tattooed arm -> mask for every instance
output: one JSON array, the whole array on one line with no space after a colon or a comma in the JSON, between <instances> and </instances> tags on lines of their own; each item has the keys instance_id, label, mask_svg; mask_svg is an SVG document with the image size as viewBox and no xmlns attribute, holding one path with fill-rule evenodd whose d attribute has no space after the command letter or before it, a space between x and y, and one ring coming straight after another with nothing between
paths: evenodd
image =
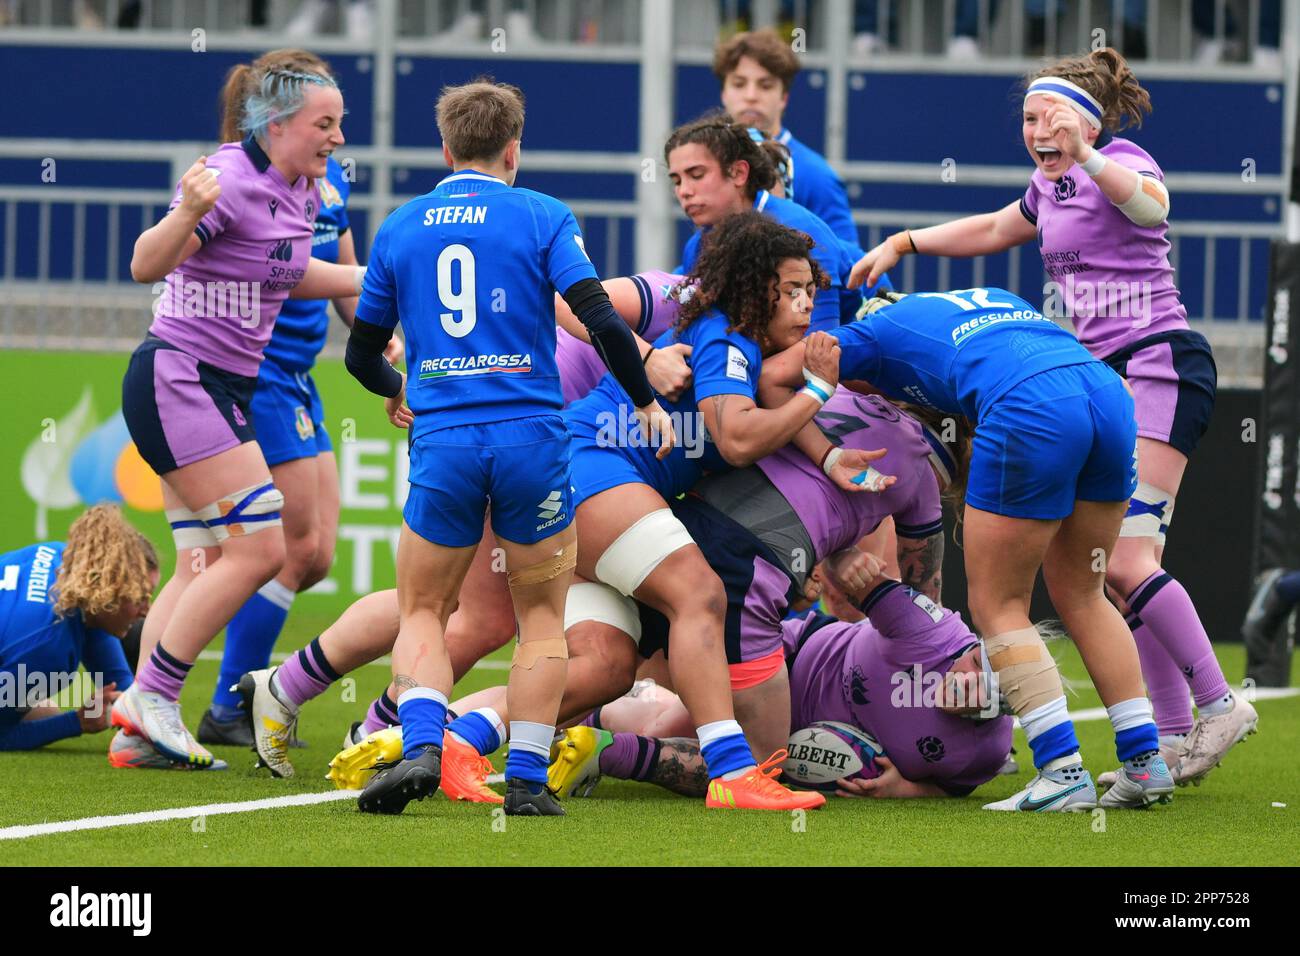
<instances>
[{"instance_id":1,"label":"tattooed arm","mask_svg":"<svg viewBox=\"0 0 1300 956\"><path fill-rule=\"evenodd\" d=\"M781 407L772 409L761 408L748 396L741 394L716 394L700 400L699 408L710 435L723 458L734 467L744 467L786 445L801 429L808 425L820 405L806 395L797 395Z\"/></svg>"},{"instance_id":2,"label":"tattooed arm","mask_svg":"<svg viewBox=\"0 0 1300 956\"><path fill-rule=\"evenodd\" d=\"M662 740L658 760L648 780L675 793L691 797L704 797L707 792L709 775L697 740L686 738L672 738Z\"/></svg>"},{"instance_id":3,"label":"tattooed arm","mask_svg":"<svg viewBox=\"0 0 1300 956\"><path fill-rule=\"evenodd\" d=\"M924 594L936 603L941 604L941 581L944 550L943 532L939 531L929 537L917 539L897 536L897 560L903 583Z\"/></svg>"}]
</instances>

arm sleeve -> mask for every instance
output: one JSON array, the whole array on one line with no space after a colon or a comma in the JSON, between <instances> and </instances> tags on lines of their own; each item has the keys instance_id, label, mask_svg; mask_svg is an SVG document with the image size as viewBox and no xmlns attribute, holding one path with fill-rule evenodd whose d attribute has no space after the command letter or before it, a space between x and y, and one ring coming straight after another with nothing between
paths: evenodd
<instances>
[{"instance_id":1,"label":"arm sleeve","mask_svg":"<svg viewBox=\"0 0 1300 956\"><path fill-rule=\"evenodd\" d=\"M348 339L345 357L345 365L349 373L369 391L387 398L396 397L402 386L401 375L384 357L383 352L391 337L391 328L373 324L363 320L358 316L354 322Z\"/></svg>"},{"instance_id":2,"label":"arm sleeve","mask_svg":"<svg viewBox=\"0 0 1300 956\"><path fill-rule=\"evenodd\" d=\"M96 630L89 632L84 646L82 665L88 673L102 675L102 686L115 683L118 691L125 691L133 682L134 678L125 656L122 641L107 632Z\"/></svg>"},{"instance_id":3,"label":"arm sleeve","mask_svg":"<svg viewBox=\"0 0 1300 956\"><path fill-rule=\"evenodd\" d=\"M937 483L931 478L928 460L923 459L917 462L916 477L911 483L915 491L910 502L903 508L894 513L895 531L898 536L914 539L924 539L943 531L941 498Z\"/></svg>"},{"instance_id":4,"label":"arm sleeve","mask_svg":"<svg viewBox=\"0 0 1300 956\"><path fill-rule=\"evenodd\" d=\"M654 394L646 376L632 332L615 311L602 285L594 277L582 279L562 292L565 302L588 330L592 345L638 409L654 402Z\"/></svg>"},{"instance_id":5,"label":"arm sleeve","mask_svg":"<svg viewBox=\"0 0 1300 956\"><path fill-rule=\"evenodd\" d=\"M32 750L58 740L81 735L81 725L76 711L67 711L56 716L44 719L24 720L0 731L0 751Z\"/></svg>"}]
</instances>

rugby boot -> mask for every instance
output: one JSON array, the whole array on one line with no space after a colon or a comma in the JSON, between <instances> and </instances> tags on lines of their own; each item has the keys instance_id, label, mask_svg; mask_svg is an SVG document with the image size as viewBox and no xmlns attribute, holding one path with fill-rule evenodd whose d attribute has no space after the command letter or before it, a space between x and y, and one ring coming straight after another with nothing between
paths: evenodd
<instances>
[{"instance_id":1,"label":"rugby boot","mask_svg":"<svg viewBox=\"0 0 1300 956\"><path fill-rule=\"evenodd\" d=\"M490 761L470 746L458 740L448 732L443 740L442 772L441 789L449 799L492 804L504 804L504 799L487 785L486 777L495 770Z\"/></svg>"},{"instance_id":2,"label":"rugby boot","mask_svg":"<svg viewBox=\"0 0 1300 956\"><path fill-rule=\"evenodd\" d=\"M110 765L116 768L179 770L191 769L190 765L172 761L165 757L151 744L143 738L135 735L124 729L119 729L111 742L108 757ZM225 770L228 766L224 760L214 758L212 765L202 769L215 770Z\"/></svg>"},{"instance_id":3,"label":"rugby boot","mask_svg":"<svg viewBox=\"0 0 1300 956\"><path fill-rule=\"evenodd\" d=\"M358 810L368 813L400 814L411 800L423 800L437 791L441 776L441 750L438 746L430 744L418 748L415 756L395 763L380 765L358 799Z\"/></svg>"},{"instance_id":4,"label":"rugby boot","mask_svg":"<svg viewBox=\"0 0 1300 956\"><path fill-rule=\"evenodd\" d=\"M252 731L246 718L242 715L230 721L217 720L210 709L204 713L199 726L197 737L200 743L212 745L226 745L246 747L254 747L254 742Z\"/></svg>"},{"instance_id":5,"label":"rugby boot","mask_svg":"<svg viewBox=\"0 0 1300 956\"><path fill-rule=\"evenodd\" d=\"M1180 783L1198 784L1222 759L1232 747L1257 731L1258 715L1254 707L1247 701L1233 694L1234 703L1232 709L1226 713L1208 717L1198 717L1187 737L1180 769Z\"/></svg>"},{"instance_id":6,"label":"rugby boot","mask_svg":"<svg viewBox=\"0 0 1300 956\"><path fill-rule=\"evenodd\" d=\"M509 778L506 783L507 789L504 801L504 813L509 816L562 816L567 815L554 794L547 786L518 778Z\"/></svg>"},{"instance_id":7,"label":"rugby boot","mask_svg":"<svg viewBox=\"0 0 1300 956\"><path fill-rule=\"evenodd\" d=\"M134 684L117 698L111 712L111 725L127 730L135 736L144 738L169 760L197 769L210 769L214 762L213 754L195 740L183 723L178 702L169 700L159 694L140 690L138 684Z\"/></svg>"},{"instance_id":8,"label":"rugby boot","mask_svg":"<svg viewBox=\"0 0 1300 956\"><path fill-rule=\"evenodd\" d=\"M259 756L259 765L267 767L276 778L291 778L295 773L286 753L299 715L275 695L270 682L275 668L248 672L241 677L237 687L242 699L241 706L248 716L254 741L253 748Z\"/></svg>"},{"instance_id":9,"label":"rugby boot","mask_svg":"<svg viewBox=\"0 0 1300 956\"><path fill-rule=\"evenodd\" d=\"M346 747L330 761L327 777L339 789L363 789L379 767L399 763L403 755L402 732L401 727L389 727L364 736L359 742Z\"/></svg>"},{"instance_id":10,"label":"rugby boot","mask_svg":"<svg viewBox=\"0 0 1300 956\"><path fill-rule=\"evenodd\" d=\"M788 755L786 749L781 749L764 762L739 777L728 779L718 777L709 781L705 807L713 809L752 809L785 811L815 809L825 805L825 795L811 791L792 791L778 783L776 779L780 774L782 765Z\"/></svg>"},{"instance_id":11,"label":"rugby boot","mask_svg":"<svg viewBox=\"0 0 1300 956\"><path fill-rule=\"evenodd\" d=\"M551 762L548 772L548 786L558 794L576 797L590 797L601 778L599 759L604 749L613 743L613 734L608 731L585 726L570 727L552 746Z\"/></svg>"},{"instance_id":12,"label":"rugby boot","mask_svg":"<svg viewBox=\"0 0 1300 956\"><path fill-rule=\"evenodd\" d=\"M1026 788L1003 800L984 805L985 810L1020 812L1083 812L1093 810L1097 804L1096 790L1090 775L1081 764L1075 763L1056 769L1048 769L1051 764L1037 772Z\"/></svg>"},{"instance_id":13,"label":"rugby boot","mask_svg":"<svg viewBox=\"0 0 1300 956\"><path fill-rule=\"evenodd\" d=\"M1164 759L1157 750L1125 761L1117 772L1115 782L1101 797L1097 804L1104 808L1144 809L1157 802L1170 803L1175 784Z\"/></svg>"}]
</instances>

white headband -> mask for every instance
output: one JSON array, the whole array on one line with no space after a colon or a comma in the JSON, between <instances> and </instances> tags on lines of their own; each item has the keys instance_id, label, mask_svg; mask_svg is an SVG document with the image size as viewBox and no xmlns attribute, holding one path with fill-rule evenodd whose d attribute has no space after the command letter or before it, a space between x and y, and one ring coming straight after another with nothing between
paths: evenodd
<instances>
[{"instance_id":1,"label":"white headband","mask_svg":"<svg viewBox=\"0 0 1300 956\"><path fill-rule=\"evenodd\" d=\"M1102 116L1104 111L1101 105L1093 96L1073 82L1059 77L1042 77L1032 82L1027 89L1025 97L1026 101L1031 95L1048 95L1061 101L1078 111L1092 127L1098 130L1102 129Z\"/></svg>"}]
</instances>

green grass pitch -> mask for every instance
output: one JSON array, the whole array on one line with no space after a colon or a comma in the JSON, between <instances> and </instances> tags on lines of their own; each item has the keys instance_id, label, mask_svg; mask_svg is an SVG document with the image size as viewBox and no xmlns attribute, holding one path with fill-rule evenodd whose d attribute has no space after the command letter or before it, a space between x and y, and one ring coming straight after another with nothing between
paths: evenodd
<instances>
[{"instance_id":1,"label":"green grass pitch","mask_svg":"<svg viewBox=\"0 0 1300 956\"><path fill-rule=\"evenodd\" d=\"M982 812L980 804L1009 795L1029 780L1029 770L997 779L966 799L896 801L832 799L826 808L798 819L786 814L706 811L702 802L678 797L652 786L604 780L591 800L566 800L566 819L509 820L481 805L452 804L440 795L410 806L401 817L364 817L351 800L103 829L0 841L0 866L45 865L619 865L1100 865L1294 865L1300 834L1300 697L1259 701L1261 732L1237 747L1201 788L1180 788L1173 804L1142 812L1031 816ZM291 752L299 775L286 782L252 770L253 755L236 748L217 748L232 769L219 773L112 770L105 759L110 733L64 741L36 753L0 754L0 827L326 791L324 772L347 727L387 682L387 669L370 665L356 672L355 703L337 687L305 707L299 730L311 747ZM328 624L338 609L323 599L294 611L279 650L300 646ZM1115 764L1109 724L1101 720L1077 725L1088 765L1096 775ZM187 723L195 729L216 676L216 662L198 662L182 699ZM1056 645L1065 672L1082 686L1070 702L1074 710L1099 706L1073 650ZM461 693L504 681L505 670L479 668L456 689ZM1245 662L1239 644L1217 649L1231 682L1240 680ZM1029 767L1022 735L1016 733L1022 768Z\"/></svg>"}]
</instances>

